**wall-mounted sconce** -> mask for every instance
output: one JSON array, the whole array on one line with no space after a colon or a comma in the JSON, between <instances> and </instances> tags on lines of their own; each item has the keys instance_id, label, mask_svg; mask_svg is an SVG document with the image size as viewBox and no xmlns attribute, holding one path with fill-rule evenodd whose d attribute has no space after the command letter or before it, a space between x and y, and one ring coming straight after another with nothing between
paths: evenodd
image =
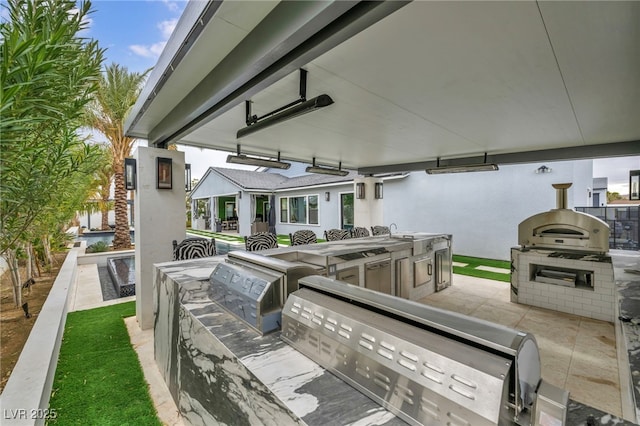
<instances>
[{"instance_id":1,"label":"wall-mounted sconce","mask_svg":"<svg viewBox=\"0 0 640 426\"><path fill-rule=\"evenodd\" d=\"M640 170L630 170L629 187L629 200L640 200Z\"/></svg>"},{"instance_id":2,"label":"wall-mounted sconce","mask_svg":"<svg viewBox=\"0 0 640 426\"><path fill-rule=\"evenodd\" d=\"M356 184L356 198L359 199L365 199L365 183L363 182L359 182L357 183Z\"/></svg>"},{"instance_id":3,"label":"wall-mounted sconce","mask_svg":"<svg viewBox=\"0 0 640 426\"><path fill-rule=\"evenodd\" d=\"M330 201L330 192L326 191L328 192L325 192L325 201L328 201L326 202Z\"/></svg>"},{"instance_id":4,"label":"wall-mounted sconce","mask_svg":"<svg viewBox=\"0 0 640 426\"><path fill-rule=\"evenodd\" d=\"M238 199L242 199L242 191L238 191Z\"/></svg>"},{"instance_id":5,"label":"wall-mounted sconce","mask_svg":"<svg viewBox=\"0 0 640 426\"><path fill-rule=\"evenodd\" d=\"M374 195L375 193L375 199L382 199L383 197L383 183L381 182L376 182L375 185L375 190Z\"/></svg>"},{"instance_id":6,"label":"wall-mounted sconce","mask_svg":"<svg viewBox=\"0 0 640 426\"><path fill-rule=\"evenodd\" d=\"M124 168L125 186L125 190L136 190L136 160L133 158L125 158Z\"/></svg>"},{"instance_id":7,"label":"wall-mounted sconce","mask_svg":"<svg viewBox=\"0 0 640 426\"><path fill-rule=\"evenodd\" d=\"M172 158L167 158L157 157L157 189L172 189Z\"/></svg>"},{"instance_id":8,"label":"wall-mounted sconce","mask_svg":"<svg viewBox=\"0 0 640 426\"><path fill-rule=\"evenodd\" d=\"M551 173L552 171L553 170L545 165L543 165L536 169L535 173L538 174Z\"/></svg>"},{"instance_id":9,"label":"wall-mounted sconce","mask_svg":"<svg viewBox=\"0 0 640 426\"><path fill-rule=\"evenodd\" d=\"M191 165L187 163L186 165L185 163L185 191L187 192L191 192L192 188L191 177Z\"/></svg>"}]
</instances>

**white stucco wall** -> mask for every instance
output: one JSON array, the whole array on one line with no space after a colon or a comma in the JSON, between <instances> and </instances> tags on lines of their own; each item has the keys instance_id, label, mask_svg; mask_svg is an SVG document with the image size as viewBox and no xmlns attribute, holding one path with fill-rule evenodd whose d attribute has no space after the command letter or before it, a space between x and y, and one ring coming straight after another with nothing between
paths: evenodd
<instances>
[{"instance_id":1,"label":"white stucco wall","mask_svg":"<svg viewBox=\"0 0 640 426\"><path fill-rule=\"evenodd\" d=\"M136 315L139 326L143 329L152 328L154 323L153 302L154 298L153 291L153 265L173 260L173 240L182 241L186 234L185 189L184 183L185 163L183 152L152 148L140 147L134 153L137 163L137 186L135 200L135 222L136 238L135 249L136 299ZM156 189L156 157L172 158L172 189Z\"/></svg>"},{"instance_id":2,"label":"white stucco wall","mask_svg":"<svg viewBox=\"0 0 640 426\"><path fill-rule=\"evenodd\" d=\"M293 233L298 230L306 229L313 230L318 238L324 238L324 231L333 228L340 228L340 193L353 192L353 185L350 181L349 183L332 186L326 186L301 190L281 191L276 194L276 229L278 234L285 234ZM292 224L280 222L280 198L284 196L289 197L302 196L305 195L318 195L319 211L319 225L307 224ZM325 192L329 192L329 201L325 201Z\"/></svg>"},{"instance_id":3,"label":"white stucco wall","mask_svg":"<svg viewBox=\"0 0 640 426\"><path fill-rule=\"evenodd\" d=\"M190 195L192 199L205 198L213 196L228 196L237 193L241 188L227 179L214 172L211 172L203 176L197 187Z\"/></svg>"},{"instance_id":4,"label":"white stucco wall","mask_svg":"<svg viewBox=\"0 0 640 426\"><path fill-rule=\"evenodd\" d=\"M556 208L556 193L550 184L555 183L573 182L573 186L568 191L568 207L589 205L588 189L592 186L592 160L545 163L552 168L552 173L536 174L535 170L543 163L500 166L500 171L435 175L428 175L424 172L415 172L403 179L386 181L384 188L384 220L386 224L396 223L399 230L410 230L430 232L441 232L453 234L453 253L463 255L508 260L510 256L509 248L517 244L517 227L520 222L533 214Z\"/></svg>"}]
</instances>

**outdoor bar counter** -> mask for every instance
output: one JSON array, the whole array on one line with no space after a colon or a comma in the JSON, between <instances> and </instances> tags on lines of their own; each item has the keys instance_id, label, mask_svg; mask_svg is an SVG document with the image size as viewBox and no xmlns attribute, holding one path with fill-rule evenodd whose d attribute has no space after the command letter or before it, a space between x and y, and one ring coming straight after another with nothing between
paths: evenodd
<instances>
[{"instance_id":1,"label":"outdoor bar counter","mask_svg":"<svg viewBox=\"0 0 640 426\"><path fill-rule=\"evenodd\" d=\"M154 330L155 360L186 424L281 425L402 425L406 423L387 410L282 341L278 331L262 336L234 317L210 299L208 293L209 277L217 263L226 261L224 257L220 257L155 264L154 300L155 321ZM586 425L592 415L596 425L629 425L633 424L570 399L567 420L568 425Z\"/></svg>"}]
</instances>

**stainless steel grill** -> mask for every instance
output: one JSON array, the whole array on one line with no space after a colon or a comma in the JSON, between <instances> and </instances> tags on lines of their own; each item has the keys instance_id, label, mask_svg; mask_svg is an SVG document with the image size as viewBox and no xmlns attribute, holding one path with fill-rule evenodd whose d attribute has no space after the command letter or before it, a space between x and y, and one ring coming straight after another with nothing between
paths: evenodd
<instances>
[{"instance_id":1,"label":"stainless steel grill","mask_svg":"<svg viewBox=\"0 0 640 426\"><path fill-rule=\"evenodd\" d=\"M593 216L566 208L566 191L571 185L570 183L553 185L557 192L557 209L537 214L528 218L519 224L518 231L518 243L523 247L534 247L595 252L600 253L608 252L610 231L607 223Z\"/></svg>"},{"instance_id":2,"label":"stainless steel grill","mask_svg":"<svg viewBox=\"0 0 640 426\"><path fill-rule=\"evenodd\" d=\"M537 410L551 416L561 424L565 422L568 393L547 384L542 388L548 395L540 398L541 383L539 354L535 339L532 335L495 324L318 276L308 276L299 281L300 289L289 296L282 313L282 338L292 346L411 424L458 425L536 424L532 415Z\"/></svg>"},{"instance_id":3,"label":"stainless steel grill","mask_svg":"<svg viewBox=\"0 0 640 426\"><path fill-rule=\"evenodd\" d=\"M308 266L293 263L278 259L270 258L247 252L232 252L228 254L227 262L218 264L210 276L210 283L209 292L210 298L256 330L263 334L279 329L281 322L281 309L288 294L298 288L298 281L301 277L316 273L316 270Z\"/></svg>"}]
</instances>

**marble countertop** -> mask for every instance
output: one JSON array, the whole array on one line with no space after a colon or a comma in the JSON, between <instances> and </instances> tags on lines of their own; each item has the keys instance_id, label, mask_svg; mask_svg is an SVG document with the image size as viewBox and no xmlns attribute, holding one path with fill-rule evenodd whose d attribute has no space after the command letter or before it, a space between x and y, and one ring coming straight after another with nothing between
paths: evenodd
<instances>
[{"instance_id":1,"label":"marble countertop","mask_svg":"<svg viewBox=\"0 0 640 426\"><path fill-rule=\"evenodd\" d=\"M616 250L612 250L614 273L620 301L620 321L626 345L633 391L636 405L636 417L640 420L640 252Z\"/></svg>"},{"instance_id":2,"label":"marble countertop","mask_svg":"<svg viewBox=\"0 0 640 426\"><path fill-rule=\"evenodd\" d=\"M262 337L210 300L207 295L208 279L216 264L225 260L224 256L212 258L163 263L157 266L179 284L181 304L212 333L241 358L244 363L267 385L279 389L279 395L289 407L308 424L325 424L327 419L343 424L372 424L385 425L406 424L391 413L293 349L281 340L279 331ZM640 321L640 271L640 253L633 256L614 256L614 264L621 297L621 315L631 320L623 323L636 395L636 400L640 401ZM634 425L621 419L570 399L567 417L567 425L585 425L589 424L610 425ZM358 407L355 411L344 407ZM287 366L284 370L275 366Z\"/></svg>"}]
</instances>

